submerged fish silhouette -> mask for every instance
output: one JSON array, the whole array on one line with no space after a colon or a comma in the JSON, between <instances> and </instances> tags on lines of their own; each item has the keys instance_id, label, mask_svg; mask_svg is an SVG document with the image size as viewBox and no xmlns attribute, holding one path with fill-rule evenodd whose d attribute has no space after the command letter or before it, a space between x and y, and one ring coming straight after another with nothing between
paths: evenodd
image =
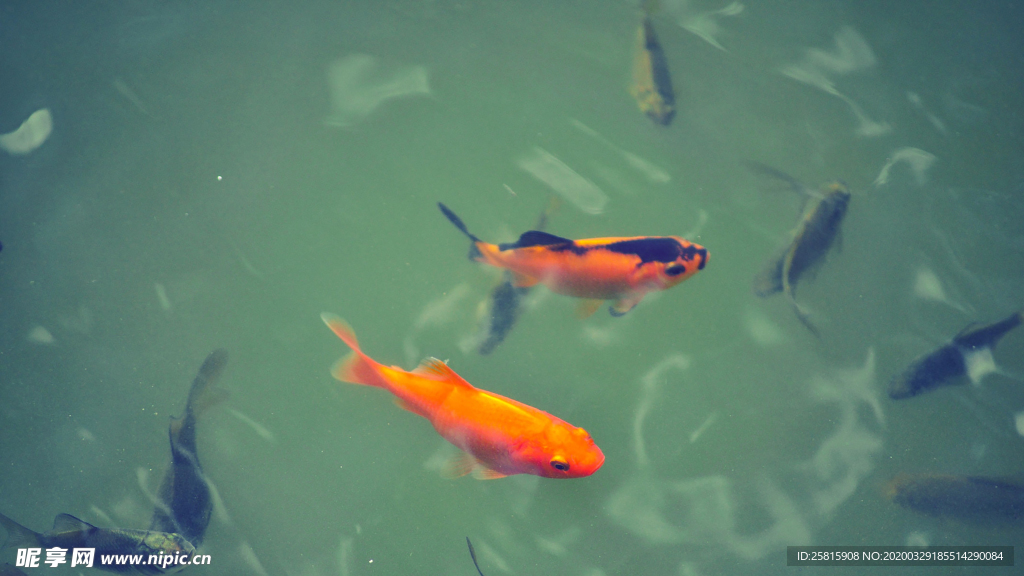
<instances>
[{"instance_id":1,"label":"submerged fish silhouette","mask_svg":"<svg viewBox=\"0 0 1024 576\"><path fill-rule=\"evenodd\" d=\"M641 111L657 124L668 127L675 114L675 98L666 57L656 35L649 15L645 12L637 32L637 43L634 56L633 69L633 82L629 90Z\"/></svg>"},{"instance_id":2,"label":"submerged fish silhouette","mask_svg":"<svg viewBox=\"0 0 1024 576\"><path fill-rule=\"evenodd\" d=\"M761 273L756 276L753 285L754 293L763 298L782 291L789 299L799 320L816 336L821 337L816 327L810 322L808 313L797 303L795 295L797 284L803 276L813 273L823 262L825 257L840 237L841 227L851 196L849 189L843 182L837 181L826 184L820 192L812 189L787 174L758 163L750 163L749 167L755 172L784 182L791 189L805 196L805 205L802 216L792 234L793 238L783 249L780 254L770 260Z\"/></svg>"},{"instance_id":3,"label":"submerged fish silhouette","mask_svg":"<svg viewBox=\"0 0 1024 576\"><path fill-rule=\"evenodd\" d=\"M196 552L194 546L180 534L148 530L120 529L102 529L67 514L60 514L55 518L52 530L42 534L34 532L0 513L0 522L9 534L3 548L61 548L71 552L74 548L95 548L93 566L106 571L125 573L134 571L147 575L169 574L182 569L182 564L169 564L166 569L157 564L151 565L146 563L150 555L186 555L190 557ZM102 558L110 555L143 555L143 564L102 564Z\"/></svg>"},{"instance_id":4,"label":"submerged fish silhouette","mask_svg":"<svg viewBox=\"0 0 1024 576\"><path fill-rule=\"evenodd\" d=\"M889 386L889 396L894 399L908 398L941 387L965 383L964 376L974 383L979 383L982 377L995 369L992 350L1004 335L1018 326L1024 321L1024 312L1017 312L1002 320L984 325L971 324L954 337L948 344L918 358L901 374L893 378Z\"/></svg>"},{"instance_id":5,"label":"submerged fish silhouette","mask_svg":"<svg viewBox=\"0 0 1024 576\"><path fill-rule=\"evenodd\" d=\"M501 282L491 292L488 300L487 321L484 330L486 336L479 346L477 351L482 355L488 355L504 340L515 324L520 314L522 300L532 289L528 287L517 287L514 283L512 274L508 271L503 271ZM560 207L560 201L556 198L552 198L547 207L540 215L534 229L539 231L543 231L551 214Z\"/></svg>"},{"instance_id":6,"label":"submerged fish silhouette","mask_svg":"<svg viewBox=\"0 0 1024 576\"><path fill-rule=\"evenodd\" d=\"M213 507L209 486L199 461L196 449L196 419L204 410L226 398L226 392L213 387L227 363L228 356L226 350L218 349L206 358L194 380L190 389L184 415L180 418L171 418L169 432L172 461L162 481L157 495L160 501L153 514L150 529L180 533L197 547L201 544L208 526Z\"/></svg>"},{"instance_id":7,"label":"submerged fish silhouette","mask_svg":"<svg viewBox=\"0 0 1024 576\"><path fill-rule=\"evenodd\" d=\"M974 524L995 524L1017 522L1024 519L1024 486L1007 480L978 476L924 475L900 475L893 479L888 486L888 494L893 502L903 507L925 515L950 518Z\"/></svg>"}]
</instances>

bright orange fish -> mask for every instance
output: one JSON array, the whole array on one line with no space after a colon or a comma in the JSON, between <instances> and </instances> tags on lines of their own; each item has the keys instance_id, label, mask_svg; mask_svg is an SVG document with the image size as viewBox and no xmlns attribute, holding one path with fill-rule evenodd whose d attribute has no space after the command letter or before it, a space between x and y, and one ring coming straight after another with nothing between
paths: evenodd
<instances>
[{"instance_id":1,"label":"bright orange fish","mask_svg":"<svg viewBox=\"0 0 1024 576\"><path fill-rule=\"evenodd\" d=\"M590 315L604 300L614 300L609 312L614 316L624 315L638 304L648 292L671 288L703 269L707 263L708 253L705 248L678 237L626 237L573 240L538 231L525 231L515 243L498 245L485 243L469 232L462 220L443 204L438 203L443 214L474 243L469 255L471 259L511 271L516 287L528 287L540 283L557 293L589 300L580 305L581 315Z\"/></svg>"},{"instance_id":2,"label":"bright orange fish","mask_svg":"<svg viewBox=\"0 0 1024 576\"><path fill-rule=\"evenodd\" d=\"M335 364L331 374L340 381L384 388L392 393L400 407L428 419L439 434L464 452L446 466L445 476L456 477L472 472L479 479L492 479L517 474L530 474L551 478L577 478L591 475L604 464L604 455L587 432L545 412L505 397L476 388L463 379L442 361L431 357L411 372L377 363L361 351L354 332L345 321L325 312L321 317L329 328L352 349L353 353Z\"/></svg>"}]
</instances>

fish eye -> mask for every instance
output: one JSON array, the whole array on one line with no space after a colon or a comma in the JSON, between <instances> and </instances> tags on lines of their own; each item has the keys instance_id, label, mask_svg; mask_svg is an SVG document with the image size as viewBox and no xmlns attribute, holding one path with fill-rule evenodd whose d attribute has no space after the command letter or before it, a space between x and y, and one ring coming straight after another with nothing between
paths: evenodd
<instances>
[{"instance_id":1,"label":"fish eye","mask_svg":"<svg viewBox=\"0 0 1024 576\"><path fill-rule=\"evenodd\" d=\"M682 265L677 264L673 264L665 269L665 273L670 276L678 276L686 271L686 267Z\"/></svg>"},{"instance_id":2,"label":"fish eye","mask_svg":"<svg viewBox=\"0 0 1024 576\"><path fill-rule=\"evenodd\" d=\"M558 470L563 472L568 471L570 467L568 463L563 459L559 457L551 459L550 465L554 468Z\"/></svg>"}]
</instances>

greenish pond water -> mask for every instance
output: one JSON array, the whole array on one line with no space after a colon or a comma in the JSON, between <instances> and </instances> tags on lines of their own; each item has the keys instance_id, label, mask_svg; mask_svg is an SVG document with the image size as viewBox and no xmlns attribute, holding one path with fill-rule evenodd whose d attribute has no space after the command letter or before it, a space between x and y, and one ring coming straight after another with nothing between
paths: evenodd
<instances>
[{"instance_id":1,"label":"greenish pond water","mask_svg":"<svg viewBox=\"0 0 1024 576\"><path fill-rule=\"evenodd\" d=\"M222 346L231 356L220 385L232 395L198 422L198 456L219 498L202 550L213 562L189 574L362 575L474 575L464 538L472 538L483 574L658 575L897 573L909 568L786 568L787 545L1021 544L1022 524L980 525L930 517L895 505L885 491L899 473L1020 478L1023 469L1024 331L1010 332L994 352L998 373L898 402L885 394L890 378L973 322L994 322L1024 307L1024 166L1020 8L1011 3L665 1L651 17L672 75L678 112L668 128L651 123L628 93L640 10L627 2L387 2L231 3L140 0L83 4L15 3L0 10L0 132L11 132L37 108L52 111L49 140L30 153L0 155L0 512L40 532L63 512L103 527L147 528L154 507L150 499L169 460L167 417L182 414L189 385L205 355ZM440 357L474 385L532 405L589 430L607 460L591 477L562 481L520 476L492 481L441 478L438 464L453 450L424 420L395 407L385 391L337 383L328 370L348 350L319 320L325 310L349 320L372 358L411 369L425 356ZM604 309L581 321L572 299L538 288L528 295L519 322L492 355L476 353L480 309L499 274L466 259L467 241L434 206L446 203L484 240L507 243L531 227L553 195L564 198L545 230L569 238L680 234L710 250L707 269L616 319ZM820 341L801 325L785 297L754 297L752 279L786 242L801 213L800 197L768 187L744 166L762 162L813 186L841 178L853 191L839 246L796 293L822 334ZM77 573L77 569L43 567L29 573Z\"/></svg>"}]
</instances>

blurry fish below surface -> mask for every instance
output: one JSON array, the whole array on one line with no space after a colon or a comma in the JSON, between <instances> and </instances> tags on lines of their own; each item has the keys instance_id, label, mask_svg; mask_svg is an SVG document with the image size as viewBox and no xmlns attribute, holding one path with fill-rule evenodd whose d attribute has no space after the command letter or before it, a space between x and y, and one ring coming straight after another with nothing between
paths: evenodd
<instances>
[{"instance_id":1,"label":"blurry fish below surface","mask_svg":"<svg viewBox=\"0 0 1024 576\"><path fill-rule=\"evenodd\" d=\"M889 396L894 399L909 398L940 387L961 384L969 381L977 385L986 374L999 371L992 356L992 351L1001 338L1024 321L1024 312L1017 312L1002 320L984 325L971 324L954 337L948 344L918 358L901 374L893 378L889 386Z\"/></svg>"},{"instance_id":2,"label":"blurry fish below surface","mask_svg":"<svg viewBox=\"0 0 1024 576\"><path fill-rule=\"evenodd\" d=\"M666 57L655 33L650 17L645 11L637 32L637 41L633 63L633 80L630 91L640 110L658 125L669 126L675 114L675 97Z\"/></svg>"},{"instance_id":3,"label":"blurry fish below surface","mask_svg":"<svg viewBox=\"0 0 1024 576\"><path fill-rule=\"evenodd\" d=\"M727 51L717 39L723 28L717 22L722 17L737 16L746 9L742 3L735 1L720 9L708 12L704 12L683 18L677 18L680 26L699 37L720 50Z\"/></svg>"},{"instance_id":4,"label":"blurry fish below surface","mask_svg":"<svg viewBox=\"0 0 1024 576\"><path fill-rule=\"evenodd\" d=\"M839 181L828 183L820 192L809 188L791 176L764 165L750 162L750 168L755 172L782 182L789 188L803 195L805 204L802 216L792 234L792 239L779 255L770 260L761 273L755 277L753 288L756 295L764 297L781 292L789 299L799 320L816 336L820 337L818 330L810 321L808 313L795 300L796 285L804 275L813 274L824 261L825 257L840 236L842 220L845 216L851 195L847 186Z\"/></svg>"},{"instance_id":5,"label":"blurry fish below surface","mask_svg":"<svg viewBox=\"0 0 1024 576\"><path fill-rule=\"evenodd\" d=\"M558 194L579 208L583 212L594 215L602 213L609 197L595 184L574 170L552 154L540 147L534 147L532 152L520 158L517 162L518 166L545 184Z\"/></svg>"},{"instance_id":6,"label":"blurry fish below surface","mask_svg":"<svg viewBox=\"0 0 1024 576\"><path fill-rule=\"evenodd\" d=\"M102 529L67 514L56 515L52 531L41 534L30 530L0 513L0 522L9 534L3 548L62 548L69 552L75 548L95 548L93 567L108 571L124 573L134 571L147 575L170 574L185 566L171 563L165 568L159 565L140 564L135 565L103 563L103 557L110 555L142 555L145 563L149 556L170 555L184 555L190 557L195 553L195 547L180 534L146 530L122 529ZM67 558L69 565L72 558Z\"/></svg>"},{"instance_id":7,"label":"blurry fish below surface","mask_svg":"<svg viewBox=\"0 0 1024 576\"><path fill-rule=\"evenodd\" d=\"M528 288L540 283L557 293L583 299L579 306L580 316L589 316L606 300L614 301L609 310L613 316L620 316L630 311L650 292L669 289L692 276L705 267L709 256L705 248L678 237L622 237L573 240L535 230L524 232L514 244L487 244L469 232L462 220L443 204L437 205L450 222L471 240L470 259L509 271L515 287Z\"/></svg>"},{"instance_id":8,"label":"blurry fish below surface","mask_svg":"<svg viewBox=\"0 0 1024 576\"><path fill-rule=\"evenodd\" d=\"M890 482L887 492L892 501L903 507L928 516L950 518L973 524L995 524L1018 523L1024 518L1024 485L1014 481L978 476L960 476L923 474L919 475L899 475Z\"/></svg>"},{"instance_id":9,"label":"blurry fish below surface","mask_svg":"<svg viewBox=\"0 0 1024 576\"><path fill-rule=\"evenodd\" d=\"M339 381L383 388L393 394L399 407L427 419L441 436L462 451L447 464L446 477L458 477L472 472L477 479L494 479L516 474L526 474L563 479L590 476L603 465L605 457L586 430L572 425L550 414L508 398L473 387L440 360L431 357L411 372L378 363L362 352L352 328L338 317L324 312L321 320L354 351L350 355L336 363L331 372Z\"/></svg>"},{"instance_id":10,"label":"blurry fish below surface","mask_svg":"<svg viewBox=\"0 0 1024 576\"><path fill-rule=\"evenodd\" d=\"M403 97L419 95L427 95L431 93L427 70L422 66L406 66L388 67L381 64L377 58L364 54L354 54L334 61L330 66L327 73L332 107L331 115L324 121L328 126L347 127L368 116L387 100Z\"/></svg>"},{"instance_id":11,"label":"blurry fish below surface","mask_svg":"<svg viewBox=\"0 0 1024 576\"><path fill-rule=\"evenodd\" d=\"M491 291L487 303L486 323L483 328L484 338L478 346L478 352L482 355L489 355L498 345L502 343L517 321L521 311L522 300L530 292L530 288L516 287L513 283L513 278L510 272L504 271L501 282ZM535 230L543 230L546 226L548 218L559 207L560 201L553 197L548 206L540 216L535 226Z\"/></svg>"},{"instance_id":12,"label":"blurry fish below surface","mask_svg":"<svg viewBox=\"0 0 1024 576\"><path fill-rule=\"evenodd\" d=\"M196 449L196 420L204 410L226 398L226 392L214 387L226 365L228 357L226 350L219 349L210 354L203 363L191 386L184 414L181 418L171 418L169 429L171 452L171 463L161 482L157 495L158 502L151 521L150 529L180 533L197 547L202 543L213 510L213 501L205 475L200 465Z\"/></svg>"},{"instance_id":13,"label":"blurry fish below surface","mask_svg":"<svg viewBox=\"0 0 1024 576\"><path fill-rule=\"evenodd\" d=\"M899 163L906 163L909 167L917 186L924 186L927 182L927 171L936 162L936 157L932 154L917 148L905 147L893 151L874 182L875 187L888 184L890 176L890 170Z\"/></svg>"},{"instance_id":14,"label":"blurry fish below surface","mask_svg":"<svg viewBox=\"0 0 1024 576\"><path fill-rule=\"evenodd\" d=\"M513 283L511 274L507 272L502 275L502 280L491 292L489 296L484 331L486 335L478 347L478 352L482 355L489 355L498 345L503 342L517 321L521 311L521 301L529 292L531 288L517 288Z\"/></svg>"}]
</instances>

